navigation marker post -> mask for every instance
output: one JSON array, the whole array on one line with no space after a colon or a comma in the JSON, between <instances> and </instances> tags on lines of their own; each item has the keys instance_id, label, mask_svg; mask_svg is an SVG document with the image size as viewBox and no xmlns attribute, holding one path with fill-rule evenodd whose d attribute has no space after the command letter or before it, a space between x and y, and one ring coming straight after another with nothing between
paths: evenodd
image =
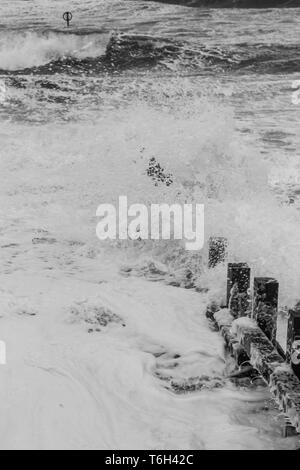
<instances>
[{"instance_id":1,"label":"navigation marker post","mask_svg":"<svg viewBox=\"0 0 300 470\"><path fill-rule=\"evenodd\" d=\"M72 22L73 16L71 12L65 12L63 15L64 22L65 20L67 23L67 27L71 26L70 25L71 20Z\"/></svg>"}]
</instances>

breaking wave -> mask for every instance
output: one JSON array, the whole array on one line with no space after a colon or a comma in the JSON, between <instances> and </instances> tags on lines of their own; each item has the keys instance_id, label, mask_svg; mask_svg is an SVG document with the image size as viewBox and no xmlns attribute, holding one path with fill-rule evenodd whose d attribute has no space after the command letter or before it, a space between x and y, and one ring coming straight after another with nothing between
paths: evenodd
<instances>
[{"instance_id":1,"label":"breaking wave","mask_svg":"<svg viewBox=\"0 0 300 470\"><path fill-rule=\"evenodd\" d=\"M70 34L54 31L42 34L34 32L23 32L19 31L0 35L0 70L4 73L33 73L42 74L65 73L73 74L86 73L100 73L106 70L111 71L120 71L135 68L145 68L162 67L176 72L187 71L199 71L209 68L217 68L222 70L239 71L245 70L263 73L283 72L290 73L300 72L300 51L297 45L258 45L241 44L223 47L208 47L203 44L192 46L180 41L159 38L143 35L114 33L110 35L102 33L83 34Z\"/></svg>"},{"instance_id":2,"label":"breaking wave","mask_svg":"<svg viewBox=\"0 0 300 470\"><path fill-rule=\"evenodd\" d=\"M69 57L80 59L100 56L105 50L105 45L106 39L103 40L103 36L98 34L66 34L52 31L43 34L27 31L20 31L18 32L13 31L0 34L0 69L9 71L13 71L37 67Z\"/></svg>"}]
</instances>

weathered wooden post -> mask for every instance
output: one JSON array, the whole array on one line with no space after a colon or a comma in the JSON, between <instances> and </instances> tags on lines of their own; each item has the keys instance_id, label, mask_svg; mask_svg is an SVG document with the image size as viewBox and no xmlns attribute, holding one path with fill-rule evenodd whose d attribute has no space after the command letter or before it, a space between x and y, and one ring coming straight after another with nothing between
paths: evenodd
<instances>
[{"instance_id":1,"label":"weathered wooden post","mask_svg":"<svg viewBox=\"0 0 300 470\"><path fill-rule=\"evenodd\" d=\"M249 296L248 292L250 285L250 275L251 271L249 267L246 263L228 263L227 288L227 305L230 310L232 315L236 318L246 316L249 308Z\"/></svg>"},{"instance_id":2,"label":"weathered wooden post","mask_svg":"<svg viewBox=\"0 0 300 470\"><path fill-rule=\"evenodd\" d=\"M209 268L213 268L219 264L225 262L227 256L228 242L226 238L222 237L210 237L209 242L209 247L208 266Z\"/></svg>"},{"instance_id":3,"label":"weathered wooden post","mask_svg":"<svg viewBox=\"0 0 300 470\"><path fill-rule=\"evenodd\" d=\"M287 345L286 358L288 363L290 363L293 370L296 376L300 379L300 302L298 302L294 308L289 310L288 326L287 341Z\"/></svg>"},{"instance_id":4,"label":"weathered wooden post","mask_svg":"<svg viewBox=\"0 0 300 470\"><path fill-rule=\"evenodd\" d=\"M265 277L254 277L254 282L253 314L253 318L256 320L258 325L275 346L276 344L277 327L278 305L279 284L276 279Z\"/></svg>"}]
</instances>

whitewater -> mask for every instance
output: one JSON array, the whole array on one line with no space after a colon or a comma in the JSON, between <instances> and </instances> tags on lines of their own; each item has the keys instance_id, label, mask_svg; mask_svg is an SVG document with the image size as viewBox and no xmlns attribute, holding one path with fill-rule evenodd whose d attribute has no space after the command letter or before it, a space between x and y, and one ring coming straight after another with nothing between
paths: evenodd
<instances>
[{"instance_id":1,"label":"whitewater","mask_svg":"<svg viewBox=\"0 0 300 470\"><path fill-rule=\"evenodd\" d=\"M266 387L231 383L228 377L234 366L225 353L220 335L209 326L204 311L211 300L221 301L225 291L226 267L207 270L207 249L188 253L180 241L126 241L100 242L96 236L96 210L100 203L116 203L120 195L126 195L130 203L152 204L196 202L205 204L206 241L211 235L224 236L229 240L230 260L249 262L255 276L273 276L280 282L280 318L285 326L286 311L300 296L300 274L297 262L300 252L299 196L300 192L299 131L300 106L293 104L294 82L300 79L299 31L299 10L211 10L141 1L2 1L0 8L0 77L6 88L0 107L0 198L0 340L6 343L8 364L0 366L0 449L291 449L299 447L298 437L282 438L282 419ZM149 161L154 157L173 179L169 186L148 176ZM74 19L68 32L60 14L71 8Z\"/></svg>"}]
</instances>

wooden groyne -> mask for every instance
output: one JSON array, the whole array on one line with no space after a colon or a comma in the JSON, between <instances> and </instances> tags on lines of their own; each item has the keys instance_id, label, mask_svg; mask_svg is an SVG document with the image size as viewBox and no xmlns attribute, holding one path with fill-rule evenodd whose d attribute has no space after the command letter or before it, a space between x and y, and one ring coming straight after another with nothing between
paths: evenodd
<instances>
[{"instance_id":1,"label":"wooden groyne","mask_svg":"<svg viewBox=\"0 0 300 470\"><path fill-rule=\"evenodd\" d=\"M214 302L207 307L207 317L214 322L220 331L230 354L234 357L242 375L244 370L252 381L262 378L269 385L271 393L279 408L286 417L287 423L285 429L286 436L292 428L296 432L300 433L300 301L295 307L290 309L288 319L286 352L276 340L278 305L279 285L275 278L261 277L255 277L251 287L251 268L245 263L227 263L227 288L225 305L219 305ZM209 240L209 267L213 268L220 263L225 263L227 247L226 239L218 237Z\"/></svg>"}]
</instances>

